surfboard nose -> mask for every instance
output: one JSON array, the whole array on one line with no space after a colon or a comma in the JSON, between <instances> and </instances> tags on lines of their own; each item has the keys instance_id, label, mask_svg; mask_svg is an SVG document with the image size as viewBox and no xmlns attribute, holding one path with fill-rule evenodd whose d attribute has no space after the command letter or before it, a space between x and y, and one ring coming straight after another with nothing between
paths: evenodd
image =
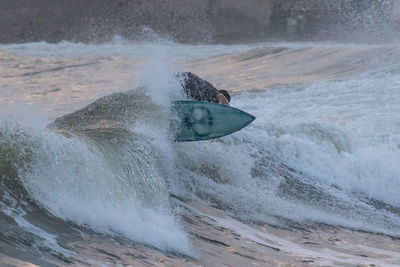
<instances>
[{"instance_id":1,"label":"surfboard nose","mask_svg":"<svg viewBox=\"0 0 400 267\"><path fill-rule=\"evenodd\" d=\"M182 100L173 102L172 107L175 115L175 119L171 120L172 129L176 132L175 137L175 141L183 142L184 141L195 141L206 140L224 136L235 132L245 127L254 121L255 117L241 110L227 106L209 102Z\"/></svg>"}]
</instances>

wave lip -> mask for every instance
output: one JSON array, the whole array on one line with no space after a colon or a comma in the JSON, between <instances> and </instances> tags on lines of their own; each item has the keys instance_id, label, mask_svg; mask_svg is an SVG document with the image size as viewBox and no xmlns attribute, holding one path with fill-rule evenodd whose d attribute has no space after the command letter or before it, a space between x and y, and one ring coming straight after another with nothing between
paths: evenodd
<instances>
[{"instance_id":1,"label":"wave lip","mask_svg":"<svg viewBox=\"0 0 400 267\"><path fill-rule=\"evenodd\" d=\"M24 209L28 214L30 207L38 207L44 212L63 220L95 231L113 236L120 236L163 250L186 254L191 254L189 241L180 226L175 213L169 205L169 196L167 184L157 168L157 160L154 156L151 144L143 137L135 136L115 120L114 123L106 123L107 117L102 117L104 110L99 108L98 112L94 111L92 119L87 113L86 120L69 121L70 124L64 123L64 129L59 128L59 133L55 133L44 126L37 126L33 128L19 124L13 127L1 127L1 150L7 152L6 157L2 154L0 166L8 171L2 174L2 192L8 191L18 204L29 200ZM44 232L35 231L31 233L45 239ZM107 109L109 121L118 117L116 113L112 116ZM10 203L1 201L7 207ZM116 100L114 96L108 99ZM19 132L23 133L17 138ZM18 192L24 192L23 196Z\"/></svg>"}]
</instances>

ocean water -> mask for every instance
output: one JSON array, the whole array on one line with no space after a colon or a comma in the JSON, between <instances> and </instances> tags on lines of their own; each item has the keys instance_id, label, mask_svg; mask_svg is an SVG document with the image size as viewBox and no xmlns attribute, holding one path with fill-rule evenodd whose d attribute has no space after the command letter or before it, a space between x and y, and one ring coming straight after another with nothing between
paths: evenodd
<instances>
[{"instance_id":1,"label":"ocean water","mask_svg":"<svg viewBox=\"0 0 400 267\"><path fill-rule=\"evenodd\" d=\"M200 202L244 223L250 224L268 224L286 228L328 225L400 238L400 75L400 49L395 45L384 46L323 43L260 43L248 45L181 45L170 42L132 43L117 39L110 43L97 45L62 42L58 44L36 43L0 45L0 178L0 218L3 226L0 239L5 255L32 262L39 253L47 253L65 265L76 264L108 265L105 260L94 261L69 244L65 233L69 233L71 239L97 238L122 239L130 246L137 244L173 255L195 258L199 255L187 225L182 216L182 208L175 199L185 203ZM170 101L181 97L178 82L173 79L174 72L183 70L192 71L216 84L234 89L231 105L258 117L251 125L232 135L209 141L185 143L174 143L169 130ZM51 266L51 261L37 263ZM25 248L25 256L19 254Z\"/></svg>"}]
</instances>

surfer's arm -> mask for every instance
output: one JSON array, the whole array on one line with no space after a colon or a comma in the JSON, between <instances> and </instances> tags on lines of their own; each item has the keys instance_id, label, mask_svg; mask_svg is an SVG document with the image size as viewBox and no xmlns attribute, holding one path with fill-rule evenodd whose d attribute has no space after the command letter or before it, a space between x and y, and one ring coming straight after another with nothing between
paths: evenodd
<instances>
[{"instance_id":1,"label":"surfer's arm","mask_svg":"<svg viewBox=\"0 0 400 267\"><path fill-rule=\"evenodd\" d=\"M182 87L189 98L199 101L207 101L211 102L220 103L229 106L229 102L225 96L219 92L219 90L215 88L212 84L207 81L200 78L196 75L192 73L187 72L177 74L177 77L180 79Z\"/></svg>"},{"instance_id":2,"label":"surfer's arm","mask_svg":"<svg viewBox=\"0 0 400 267\"><path fill-rule=\"evenodd\" d=\"M229 106L230 106L229 103L229 102L225 96L221 93L218 93L216 97L218 99L219 103Z\"/></svg>"}]
</instances>

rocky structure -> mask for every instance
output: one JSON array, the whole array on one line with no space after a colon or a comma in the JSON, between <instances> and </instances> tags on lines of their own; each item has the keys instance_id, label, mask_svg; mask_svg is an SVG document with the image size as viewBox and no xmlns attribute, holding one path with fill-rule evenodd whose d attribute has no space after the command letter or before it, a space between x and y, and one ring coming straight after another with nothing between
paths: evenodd
<instances>
[{"instance_id":1,"label":"rocky structure","mask_svg":"<svg viewBox=\"0 0 400 267\"><path fill-rule=\"evenodd\" d=\"M274 32L287 32L289 37L296 39L308 39L319 38L325 40L329 39L342 40L350 37L354 39L357 35L361 38L382 36L391 31L393 23L393 18L392 13L397 2L393 0L337 0L333 1L329 0L275 0L271 19Z\"/></svg>"},{"instance_id":2,"label":"rocky structure","mask_svg":"<svg viewBox=\"0 0 400 267\"><path fill-rule=\"evenodd\" d=\"M43 0L1 0L0 5L0 43L6 43L44 40L54 42L62 40L83 41L104 41L118 34L128 39L143 38L152 38L149 29L159 36L167 36L179 41L192 42L203 41L227 41L240 38L258 38L269 25L269 20L272 4L271 0L144 0Z\"/></svg>"},{"instance_id":3,"label":"rocky structure","mask_svg":"<svg viewBox=\"0 0 400 267\"><path fill-rule=\"evenodd\" d=\"M393 2L392 19L394 28L400 31L400 1L395 1Z\"/></svg>"},{"instance_id":4,"label":"rocky structure","mask_svg":"<svg viewBox=\"0 0 400 267\"><path fill-rule=\"evenodd\" d=\"M230 0L70 0L0 0L0 43L8 43L38 41L56 42L64 40L89 42L106 41L118 34L128 39L139 39L170 38L176 41L185 42L236 42L272 39L309 40L341 40L363 34L369 36L381 36L399 25L399 1L394 0Z\"/></svg>"}]
</instances>

